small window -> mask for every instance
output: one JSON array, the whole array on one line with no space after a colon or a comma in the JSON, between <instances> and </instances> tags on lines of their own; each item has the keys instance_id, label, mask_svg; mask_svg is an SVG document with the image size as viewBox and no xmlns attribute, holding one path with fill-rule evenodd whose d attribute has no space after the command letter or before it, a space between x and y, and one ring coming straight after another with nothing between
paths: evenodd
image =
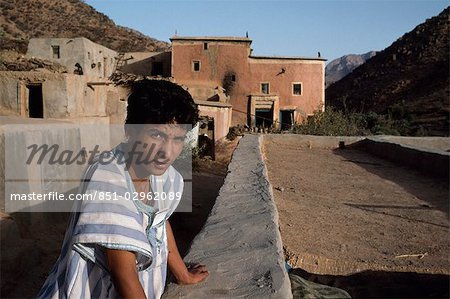
<instances>
[{"instance_id":1,"label":"small window","mask_svg":"<svg viewBox=\"0 0 450 299\"><path fill-rule=\"evenodd\" d=\"M265 94L269 94L270 90L269 83L261 83L261 93Z\"/></svg>"},{"instance_id":2,"label":"small window","mask_svg":"<svg viewBox=\"0 0 450 299\"><path fill-rule=\"evenodd\" d=\"M292 91L293 95L302 95L302 84L300 83L293 83L293 87Z\"/></svg>"},{"instance_id":3,"label":"small window","mask_svg":"<svg viewBox=\"0 0 450 299\"><path fill-rule=\"evenodd\" d=\"M203 45L204 50L208 50L208 44L206 41Z\"/></svg>"},{"instance_id":4,"label":"small window","mask_svg":"<svg viewBox=\"0 0 450 299\"><path fill-rule=\"evenodd\" d=\"M87 52L88 59L91 59L91 53L89 52Z\"/></svg>"},{"instance_id":5,"label":"small window","mask_svg":"<svg viewBox=\"0 0 450 299\"><path fill-rule=\"evenodd\" d=\"M234 82L236 81L236 77L234 74L230 76L231 81Z\"/></svg>"},{"instance_id":6,"label":"small window","mask_svg":"<svg viewBox=\"0 0 450 299\"><path fill-rule=\"evenodd\" d=\"M51 46L52 48L52 57L55 59L59 59L60 57L60 47L55 45Z\"/></svg>"},{"instance_id":7,"label":"small window","mask_svg":"<svg viewBox=\"0 0 450 299\"><path fill-rule=\"evenodd\" d=\"M194 60L193 63L193 71L198 72L200 71L200 61L196 60Z\"/></svg>"}]
</instances>

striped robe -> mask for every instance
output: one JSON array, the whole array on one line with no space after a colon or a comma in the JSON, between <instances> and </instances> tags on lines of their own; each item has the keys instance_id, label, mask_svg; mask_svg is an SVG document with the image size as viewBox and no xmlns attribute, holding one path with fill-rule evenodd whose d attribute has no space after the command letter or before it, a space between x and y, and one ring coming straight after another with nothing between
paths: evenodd
<instances>
[{"instance_id":1,"label":"striped robe","mask_svg":"<svg viewBox=\"0 0 450 299\"><path fill-rule=\"evenodd\" d=\"M91 195L93 199L76 202L64 240L60 256L39 293L37 298L115 298L119 296L114 287L105 259L104 248L126 250L134 252L136 256L136 266L139 272L139 278L147 298L160 298L164 289L167 269L167 259L168 251L167 246L166 221L178 205L179 200L164 200L154 201L153 206L144 204L139 200L130 200L135 190L130 177L123 164L118 163L118 153L121 153L119 145L109 155L114 155L112 163L102 164L97 162L91 165L86 172L84 182L80 187L80 192ZM162 176L149 176L153 193L183 192L183 178L171 165ZM115 192L114 196L109 193L114 200L104 200L106 192Z\"/></svg>"}]
</instances>

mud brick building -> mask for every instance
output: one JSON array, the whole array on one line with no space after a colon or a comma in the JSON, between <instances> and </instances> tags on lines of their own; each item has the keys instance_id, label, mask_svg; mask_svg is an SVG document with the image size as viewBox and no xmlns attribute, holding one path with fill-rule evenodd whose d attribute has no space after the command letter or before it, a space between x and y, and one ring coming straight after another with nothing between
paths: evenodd
<instances>
[{"instance_id":1,"label":"mud brick building","mask_svg":"<svg viewBox=\"0 0 450 299\"><path fill-rule=\"evenodd\" d=\"M177 83L187 86L194 98L202 101L215 102L222 102L231 104L233 110L232 115L231 125L246 124L250 126L279 127L290 127L293 123L301 121L318 109L324 109L324 65L326 60L322 58L252 56L251 39L240 37L185 37L175 36L170 39L172 43L171 75ZM219 96L216 89L224 89L224 96Z\"/></svg>"}]
</instances>

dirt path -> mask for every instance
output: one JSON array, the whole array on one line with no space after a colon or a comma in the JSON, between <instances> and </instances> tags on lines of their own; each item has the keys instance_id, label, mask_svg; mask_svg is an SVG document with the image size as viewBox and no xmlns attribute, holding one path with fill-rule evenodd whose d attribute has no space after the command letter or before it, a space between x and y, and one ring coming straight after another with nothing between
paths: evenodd
<instances>
[{"instance_id":1,"label":"dirt path","mask_svg":"<svg viewBox=\"0 0 450 299\"><path fill-rule=\"evenodd\" d=\"M265 138L264 149L270 180L274 188L274 195L280 218L281 233L286 254L291 264L309 273L324 275L346 275L365 270L378 271L378 273L404 273L409 272L445 274L444 279L450 272L448 255L449 241L449 202L448 183L435 180L424 176L417 172L374 157L359 151L347 149L339 150L301 148L296 139L283 140L281 136Z\"/></svg>"}]
</instances>

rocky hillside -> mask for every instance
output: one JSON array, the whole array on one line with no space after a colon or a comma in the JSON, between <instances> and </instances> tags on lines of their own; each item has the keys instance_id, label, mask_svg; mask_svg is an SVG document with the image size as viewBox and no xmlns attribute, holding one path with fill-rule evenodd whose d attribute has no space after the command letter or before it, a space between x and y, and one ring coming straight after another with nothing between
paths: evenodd
<instances>
[{"instance_id":1,"label":"rocky hillside","mask_svg":"<svg viewBox=\"0 0 450 299\"><path fill-rule=\"evenodd\" d=\"M0 34L0 50L8 49L22 53L26 53L28 39L34 37L76 37L83 36L95 42L120 52L135 51L155 51L169 49L169 44L149 37L129 28L118 26L106 16L80 0L0 0L0 23L1 27Z\"/></svg>"},{"instance_id":2,"label":"rocky hillside","mask_svg":"<svg viewBox=\"0 0 450 299\"><path fill-rule=\"evenodd\" d=\"M347 111L366 112L372 111L377 113L388 114L395 119L401 119L409 122L413 129L424 131L428 135L449 135L449 114L450 110L449 95L449 13L450 9L448 7L437 16L429 19L401 37L390 46L356 69L346 77L326 88L326 105Z\"/></svg>"},{"instance_id":3,"label":"rocky hillside","mask_svg":"<svg viewBox=\"0 0 450 299\"><path fill-rule=\"evenodd\" d=\"M367 60L376 55L376 51L371 51L364 54L359 55L355 54L346 55L339 58L335 59L328 63L325 69L325 77L326 87L335 82L338 81L350 73L356 68L367 61Z\"/></svg>"}]
</instances>

